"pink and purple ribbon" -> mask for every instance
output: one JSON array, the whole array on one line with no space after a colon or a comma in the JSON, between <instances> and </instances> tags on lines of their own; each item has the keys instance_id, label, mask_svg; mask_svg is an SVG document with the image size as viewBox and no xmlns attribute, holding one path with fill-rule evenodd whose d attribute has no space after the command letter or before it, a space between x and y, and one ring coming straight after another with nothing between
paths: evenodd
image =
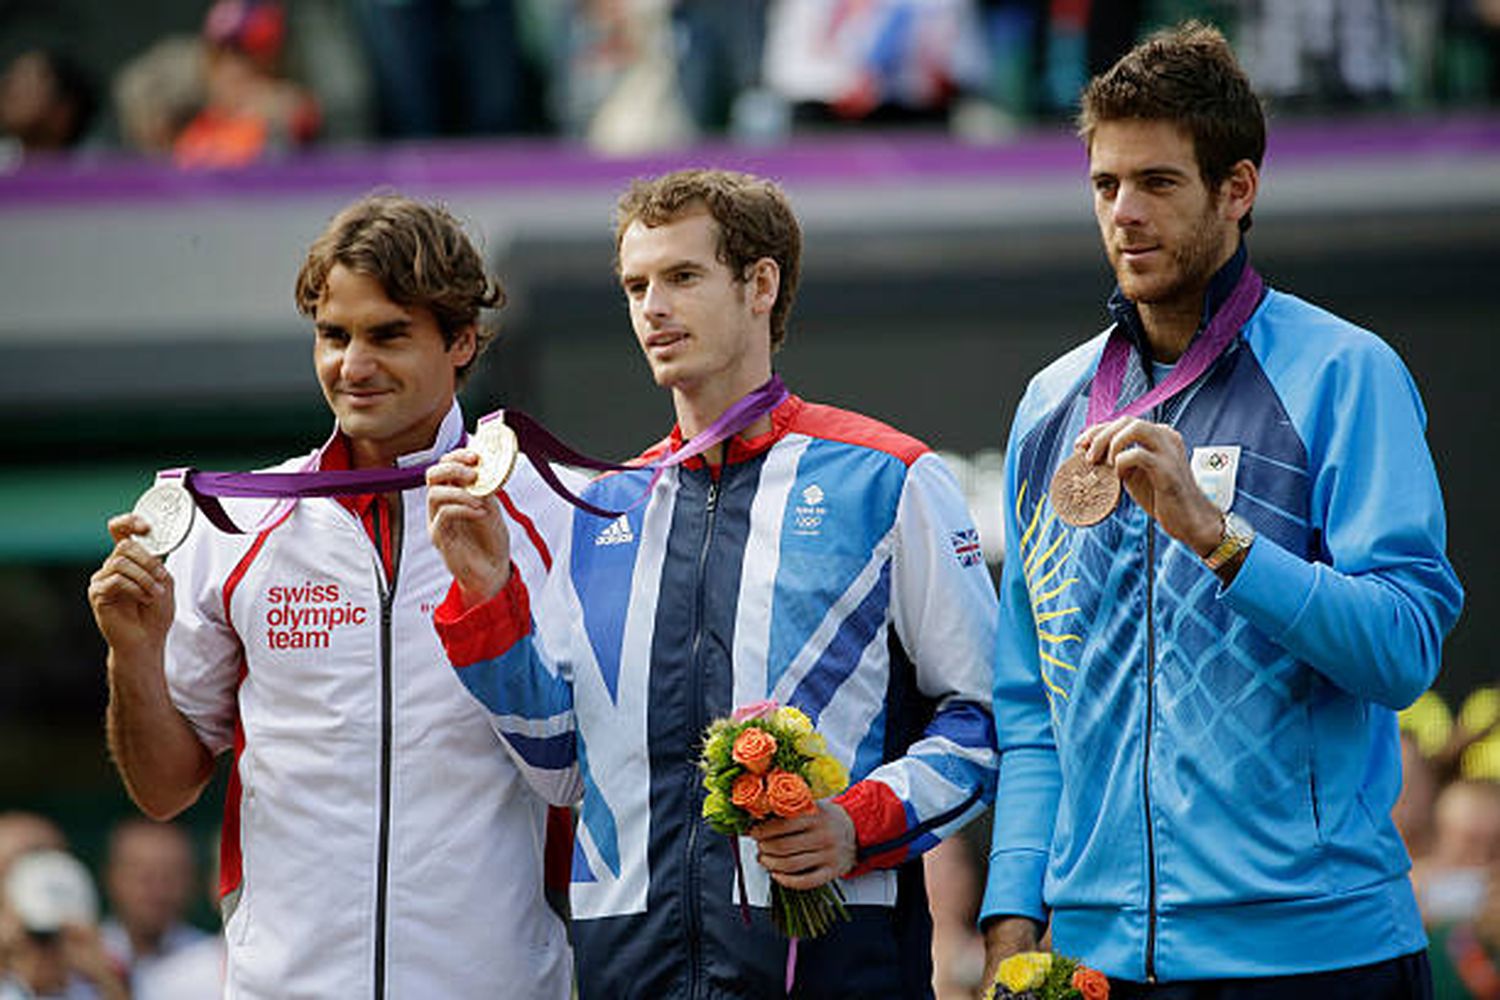
<instances>
[{"instance_id":1,"label":"pink and purple ribbon","mask_svg":"<svg viewBox=\"0 0 1500 1000\"><path fill-rule=\"evenodd\" d=\"M161 471L158 479L179 478L200 510L219 530L233 534L244 533L226 513L219 497L273 499L281 501L249 531L257 530L278 520L297 500L308 497L377 494L421 487L431 462L407 467L343 470L304 469L296 472L207 472L185 467ZM563 443L527 414L519 410L497 411L482 418L480 423L502 416L516 434L519 448L531 460L539 475L559 496L583 510L601 517L618 517L625 510L609 510L584 501L565 486L551 467L554 461L598 471L652 470L653 476L627 510L645 500L665 469L681 464L737 434L773 410L790 395L778 375L771 379L739 400L682 447L646 464L616 464L592 458Z\"/></svg>"},{"instance_id":2,"label":"pink and purple ribbon","mask_svg":"<svg viewBox=\"0 0 1500 1000\"><path fill-rule=\"evenodd\" d=\"M1196 381L1228 347L1258 305L1264 286L1263 280L1247 262L1229 296L1211 319L1206 329L1196 338L1174 366L1170 374L1157 385L1125 406L1115 409L1132 352L1129 338L1118 323L1110 333L1092 383L1087 414L1087 427L1123 416L1138 416L1174 396Z\"/></svg>"}]
</instances>

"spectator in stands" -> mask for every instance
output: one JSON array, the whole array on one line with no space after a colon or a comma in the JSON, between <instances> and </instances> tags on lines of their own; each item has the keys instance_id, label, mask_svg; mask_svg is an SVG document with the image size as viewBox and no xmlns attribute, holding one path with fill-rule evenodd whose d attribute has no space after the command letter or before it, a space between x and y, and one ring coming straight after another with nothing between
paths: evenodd
<instances>
[{"instance_id":1,"label":"spectator in stands","mask_svg":"<svg viewBox=\"0 0 1500 1000\"><path fill-rule=\"evenodd\" d=\"M1479 908L1472 919L1438 925L1429 931L1435 1000L1491 1000L1500 994L1500 866L1491 867Z\"/></svg>"},{"instance_id":2,"label":"spectator in stands","mask_svg":"<svg viewBox=\"0 0 1500 1000\"><path fill-rule=\"evenodd\" d=\"M29 852L46 849L66 850L66 840L61 830L50 820L39 814L22 811L0 812L0 888L3 888L6 873L14 860ZM19 929L8 926L11 918L0 897L0 976L9 965L8 949L19 933Z\"/></svg>"},{"instance_id":3,"label":"spectator in stands","mask_svg":"<svg viewBox=\"0 0 1500 1000\"><path fill-rule=\"evenodd\" d=\"M202 109L207 99L204 66L204 47L198 36L174 35L160 40L125 64L113 80L112 93L121 140L127 148L154 157L169 158L179 135Z\"/></svg>"},{"instance_id":4,"label":"spectator in stands","mask_svg":"<svg viewBox=\"0 0 1500 1000\"><path fill-rule=\"evenodd\" d=\"M277 0L218 0L208 13L204 24L206 104L174 141L174 160L181 166L191 168L231 168L244 166L277 151L304 145L316 137L321 119L317 103L308 91L280 75L279 64L285 38L285 11Z\"/></svg>"},{"instance_id":5,"label":"spectator in stands","mask_svg":"<svg viewBox=\"0 0 1500 1000\"><path fill-rule=\"evenodd\" d=\"M98 103L96 88L92 80L76 61L63 53L46 49L31 49L15 57L0 77L0 129L25 157L64 153L80 144L90 125Z\"/></svg>"},{"instance_id":6,"label":"spectator in stands","mask_svg":"<svg viewBox=\"0 0 1500 1000\"><path fill-rule=\"evenodd\" d=\"M981 88L989 71L975 0L897 0L876 4L850 5L834 0L779 0L770 7L766 41L765 79L771 89L795 105L799 119L857 120L942 118L956 94Z\"/></svg>"},{"instance_id":7,"label":"spectator in stands","mask_svg":"<svg viewBox=\"0 0 1500 1000\"><path fill-rule=\"evenodd\" d=\"M17 810L0 813L0 880L3 880L11 863L22 854L41 849L66 850L66 839L60 828L49 819L39 814Z\"/></svg>"},{"instance_id":8,"label":"spectator in stands","mask_svg":"<svg viewBox=\"0 0 1500 1000\"><path fill-rule=\"evenodd\" d=\"M1491 869L1500 861L1500 784L1490 780L1460 779L1449 784L1439 793L1435 804L1432 849L1413 869L1413 879L1425 922L1429 925L1468 920L1475 916L1483 902Z\"/></svg>"},{"instance_id":9,"label":"spectator in stands","mask_svg":"<svg viewBox=\"0 0 1500 1000\"><path fill-rule=\"evenodd\" d=\"M8 965L0 977L0 1000L30 1000L37 997L65 997L69 1000L126 1000L130 996L121 974L102 947L96 923L98 904L92 881L83 865L66 852L49 849L31 851L16 858L5 876L0 906Z\"/></svg>"},{"instance_id":10,"label":"spectator in stands","mask_svg":"<svg viewBox=\"0 0 1500 1000\"><path fill-rule=\"evenodd\" d=\"M671 0L573 0L571 17L559 29L562 36L556 58L554 114L564 134L581 137L593 148L610 155L632 155L682 146L698 134L678 83L678 53L671 22Z\"/></svg>"},{"instance_id":11,"label":"spectator in stands","mask_svg":"<svg viewBox=\"0 0 1500 1000\"><path fill-rule=\"evenodd\" d=\"M527 78L516 0L355 0L353 7L368 50L376 89L382 133L395 138L429 137L444 134L472 135L514 133L528 123Z\"/></svg>"},{"instance_id":12,"label":"spectator in stands","mask_svg":"<svg viewBox=\"0 0 1500 1000\"><path fill-rule=\"evenodd\" d=\"M133 991L140 997L149 997L153 975L164 960L208 936L183 920L199 883L191 842L182 827L141 818L128 818L117 825L111 833L104 883L113 916L102 925L101 932L106 948L129 973Z\"/></svg>"}]
</instances>

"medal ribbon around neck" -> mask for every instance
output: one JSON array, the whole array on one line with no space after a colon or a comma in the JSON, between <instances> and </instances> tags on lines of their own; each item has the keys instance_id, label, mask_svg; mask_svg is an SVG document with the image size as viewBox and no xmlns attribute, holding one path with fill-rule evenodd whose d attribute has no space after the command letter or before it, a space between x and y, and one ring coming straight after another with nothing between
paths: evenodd
<instances>
[{"instance_id":1,"label":"medal ribbon around neck","mask_svg":"<svg viewBox=\"0 0 1500 1000\"><path fill-rule=\"evenodd\" d=\"M593 458L570 447L521 410L496 411L481 418L480 424L500 418L515 432L521 452L529 457L541 478L558 495L575 506L597 516L614 518L646 500L664 470L681 464L736 435L772 411L790 395L779 376L775 376L733 404L711 424L682 447L646 464L617 464ZM158 481L178 480L212 524L224 533L239 534L257 530L278 520L301 498L394 492L424 485L427 470L433 461L407 467L345 470L311 470L292 472L208 472L185 467L159 471ZM550 465L554 461L598 471L652 470L652 476L638 497L623 510L611 510L588 503L566 488ZM222 497L274 499L281 501L251 529L238 528L218 500Z\"/></svg>"},{"instance_id":2,"label":"medal ribbon around neck","mask_svg":"<svg viewBox=\"0 0 1500 1000\"><path fill-rule=\"evenodd\" d=\"M1196 337L1165 379L1144 394L1119 409L1115 408L1132 352L1130 340L1118 322L1110 334L1091 385L1086 426L1090 426L1123 416L1138 416L1176 395L1203 375L1225 350L1254 311L1259 302L1264 286L1263 280L1247 261L1233 290L1200 336Z\"/></svg>"},{"instance_id":3,"label":"medal ribbon around neck","mask_svg":"<svg viewBox=\"0 0 1500 1000\"><path fill-rule=\"evenodd\" d=\"M1124 416L1137 416L1170 399L1198 380L1220 357L1258 305L1265 283L1247 262L1231 292L1200 335L1196 337L1165 379L1126 405L1115 408L1133 352L1129 337L1118 323L1110 333L1090 387L1086 427ZM1077 450L1057 465L1049 489L1053 507L1061 521L1075 527L1088 527L1103 521L1117 506L1122 485L1113 470L1102 464L1091 463Z\"/></svg>"}]
</instances>

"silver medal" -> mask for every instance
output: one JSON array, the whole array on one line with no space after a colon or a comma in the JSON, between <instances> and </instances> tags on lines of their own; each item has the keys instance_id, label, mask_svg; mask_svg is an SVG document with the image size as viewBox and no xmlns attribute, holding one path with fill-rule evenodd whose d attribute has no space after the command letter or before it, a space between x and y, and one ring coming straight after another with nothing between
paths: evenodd
<instances>
[{"instance_id":1,"label":"silver medal","mask_svg":"<svg viewBox=\"0 0 1500 1000\"><path fill-rule=\"evenodd\" d=\"M186 488L178 481L169 479L158 482L142 494L133 508L133 512L148 522L149 532L134 537L152 555L162 557L180 545L187 536L194 516L194 503Z\"/></svg>"}]
</instances>

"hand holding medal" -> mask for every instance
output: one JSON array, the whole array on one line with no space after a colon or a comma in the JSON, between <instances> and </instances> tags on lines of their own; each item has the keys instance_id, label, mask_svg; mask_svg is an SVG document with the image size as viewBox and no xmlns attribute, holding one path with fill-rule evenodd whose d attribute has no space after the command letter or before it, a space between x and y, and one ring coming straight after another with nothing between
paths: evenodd
<instances>
[{"instance_id":1,"label":"hand holding medal","mask_svg":"<svg viewBox=\"0 0 1500 1000\"><path fill-rule=\"evenodd\" d=\"M1180 393L1203 376L1225 351L1260 301L1264 282L1247 263L1231 293L1204 330L1199 333L1165 379L1125 406L1115 407L1134 349L1118 325L1109 335L1090 387L1084 432L1080 436L1078 450L1058 464L1049 487L1051 503L1058 518L1073 527L1089 527L1105 519L1118 505L1122 484L1112 459L1100 454L1098 461L1091 461L1088 454L1099 449L1084 446L1095 437L1102 423L1125 423Z\"/></svg>"},{"instance_id":2,"label":"hand holding medal","mask_svg":"<svg viewBox=\"0 0 1500 1000\"><path fill-rule=\"evenodd\" d=\"M504 485L514 468L519 451L519 443L515 432L505 424L502 414L498 411L493 417L483 420L468 441L468 448L479 455L475 481L466 488L470 494L477 497L485 497L494 493Z\"/></svg>"}]
</instances>

